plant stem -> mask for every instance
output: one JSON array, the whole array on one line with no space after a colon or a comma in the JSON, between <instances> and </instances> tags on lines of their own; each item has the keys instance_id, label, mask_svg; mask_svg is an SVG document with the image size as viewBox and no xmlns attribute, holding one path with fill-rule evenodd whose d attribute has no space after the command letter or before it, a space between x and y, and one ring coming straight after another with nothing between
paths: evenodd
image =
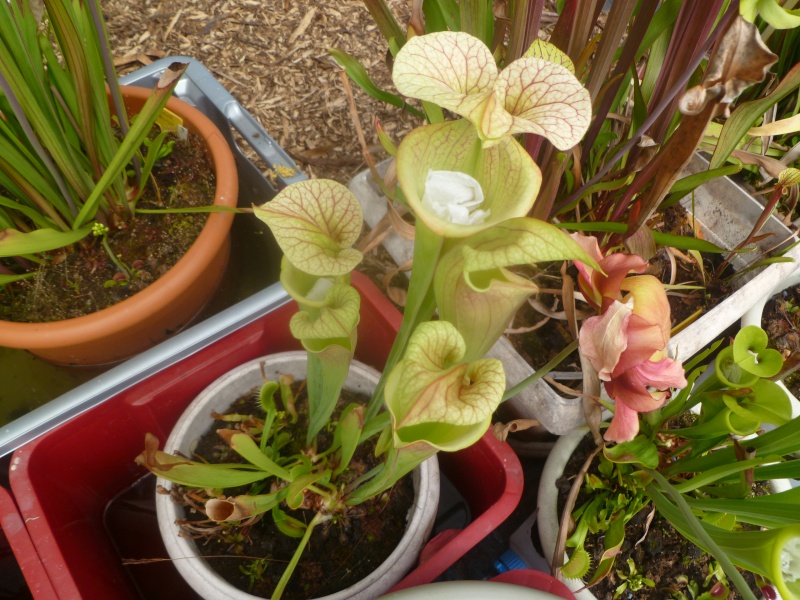
<instances>
[{"instance_id":1,"label":"plant stem","mask_svg":"<svg viewBox=\"0 0 800 600\"><path fill-rule=\"evenodd\" d=\"M131 272L119 259L111 248L109 244L107 239L107 235L102 235L102 244L105 250L109 257L121 273L129 280L132 278Z\"/></svg>"},{"instance_id":2,"label":"plant stem","mask_svg":"<svg viewBox=\"0 0 800 600\"><path fill-rule=\"evenodd\" d=\"M420 218L416 223L413 270L411 275L402 323L391 349L380 379L366 411L365 421L372 419L383 405L383 391L387 377L404 352L409 339L417 324L431 318L435 308L435 300L433 296L432 285L434 276L445 241L444 237L431 231Z\"/></svg>"},{"instance_id":3,"label":"plant stem","mask_svg":"<svg viewBox=\"0 0 800 600\"><path fill-rule=\"evenodd\" d=\"M304 534L292 558L283 573L271 597L271 600L279 600L281 597L294 571L315 527L319 524L330 519L330 516L324 515L320 513L316 513L313 519L307 526Z\"/></svg>"},{"instance_id":4,"label":"plant stem","mask_svg":"<svg viewBox=\"0 0 800 600\"><path fill-rule=\"evenodd\" d=\"M578 342L574 341L567 346L554 358L534 373L520 382L516 385L506 390L501 401L505 401L517 394L528 386L546 375L563 361L568 356L578 348Z\"/></svg>"}]
</instances>

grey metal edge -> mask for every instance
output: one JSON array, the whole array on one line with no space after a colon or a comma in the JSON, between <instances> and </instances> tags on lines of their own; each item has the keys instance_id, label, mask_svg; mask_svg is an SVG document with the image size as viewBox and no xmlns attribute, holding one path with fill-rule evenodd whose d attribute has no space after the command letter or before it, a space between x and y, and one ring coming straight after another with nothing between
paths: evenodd
<instances>
[{"instance_id":1,"label":"grey metal edge","mask_svg":"<svg viewBox=\"0 0 800 600\"><path fill-rule=\"evenodd\" d=\"M244 156L234 135L234 129L270 168L281 166L287 169L276 173L279 188L307 178L291 158L279 145L199 61L186 56L169 56L120 78L120 84L153 88L164 70L173 62L185 62L190 66L175 88L174 95L197 108L212 120L225 136L236 157L240 183L240 197L246 198L250 192L266 182L272 187L258 168Z\"/></svg>"},{"instance_id":2,"label":"grey metal edge","mask_svg":"<svg viewBox=\"0 0 800 600\"><path fill-rule=\"evenodd\" d=\"M291 300L281 285L276 283L219 313L210 319L193 326L154 347L117 366L6 425L0 429L0 456L6 455L70 419L87 411L146 378L193 354Z\"/></svg>"}]
</instances>

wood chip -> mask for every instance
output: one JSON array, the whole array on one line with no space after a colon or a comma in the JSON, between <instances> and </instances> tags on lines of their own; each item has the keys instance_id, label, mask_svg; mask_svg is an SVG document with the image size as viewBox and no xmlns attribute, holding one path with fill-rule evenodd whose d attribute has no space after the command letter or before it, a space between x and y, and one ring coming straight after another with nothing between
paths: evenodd
<instances>
[{"instance_id":1,"label":"wood chip","mask_svg":"<svg viewBox=\"0 0 800 600\"><path fill-rule=\"evenodd\" d=\"M303 35L311 23L317 11L316 7L312 7L306 14L298 26L292 33L288 39L287 46L291 47L299 37Z\"/></svg>"},{"instance_id":2,"label":"wood chip","mask_svg":"<svg viewBox=\"0 0 800 600\"><path fill-rule=\"evenodd\" d=\"M171 21L163 37L164 41L166 41L178 20L179 20L183 12L183 9L179 9Z\"/></svg>"},{"instance_id":3,"label":"wood chip","mask_svg":"<svg viewBox=\"0 0 800 600\"><path fill-rule=\"evenodd\" d=\"M311 177L323 177L346 183L364 167L362 154L349 112L347 98L328 54L328 48L337 47L356 57L368 70L371 77L380 88L395 91L385 61L387 46L363 2L334 0L263 2L259 0L101 0L118 69L125 75L160 56L187 55L203 63L223 85L284 149L303 152L309 149L327 148L308 157L313 163L302 163L303 170ZM358 118L370 148L377 140L372 118L377 117L387 132L397 141L421 122L397 108L378 102L353 85ZM407 22L411 5L407 0L387 0L401 27ZM374 157L381 161L387 156L379 148Z\"/></svg>"}]
</instances>

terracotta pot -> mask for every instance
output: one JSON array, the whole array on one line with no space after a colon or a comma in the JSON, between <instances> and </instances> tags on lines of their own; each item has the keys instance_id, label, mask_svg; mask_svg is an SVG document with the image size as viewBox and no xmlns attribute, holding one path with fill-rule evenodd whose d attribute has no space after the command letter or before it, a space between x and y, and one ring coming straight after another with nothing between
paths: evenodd
<instances>
[{"instance_id":1,"label":"terracotta pot","mask_svg":"<svg viewBox=\"0 0 800 600\"><path fill-rule=\"evenodd\" d=\"M209 415L213 412L223 412L239 397L262 384L265 378L276 380L280 374L289 374L300 380L306 378L307 354L304 350L274 354L247 362L223 375L201 392L180 417L164 446L165 452L190 454L197 441L209 429L211 422ZM420 553L433 527L439 500L439 470L437 457L433 456L420 465L414 472L415 502L409 511L405 533L389 557L374 571L359 582L339 592L325 596L323 600L371 600L387 592L395 586L417 562ZM160 532L168 553L178 571L197 594L205 600L253 600L257 597L240 590L222 578L202 559L195 540L180 535L180 528L174 521L184 518L184 508L175 504L168 495L156 493L155 500ZM379 379L379 373L363 363L353 361L344 387L352 392L372 394ZM168 489L173 485L159 477L157 484Z\"/></svg>"},{"instance_id":2,"label":"terracotta pot","mask_svg":"<svg viewBox=\"0 0 800 600\"><path fill-rule=\"evenodd\" d=\"M121 361L149 348L187 326L210 299L223 276L230 250L229 232L234 215L230 213L212 213L196 241L171 270L141 292L113 306L82 317L47 323L17 323L0 320L0 346L27 350L39 357L55 363L73 365L97 365ZM238 178L234 157L223 135L209 119L194 107L172 97L167 104L167 109L180 116L189 130L204 139L216 174L215 205L235 207L238 193ZM125 104L130 114L136 114L150 94L149 89L123 86Z\"/></svg>"}]
</instances>

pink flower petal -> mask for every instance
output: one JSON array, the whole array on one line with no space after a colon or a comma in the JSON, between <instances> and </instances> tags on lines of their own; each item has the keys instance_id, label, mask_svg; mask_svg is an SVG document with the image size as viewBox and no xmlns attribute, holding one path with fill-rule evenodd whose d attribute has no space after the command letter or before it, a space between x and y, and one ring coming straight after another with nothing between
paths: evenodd
<instances>
[{"instance_id":1,"label":"pink flower petal","mask_svg":"<svg viewBox=\"0 0 800 600\"><path fill-rule=\"evenodd\" d=\"M638 315L634 312L626 324L627 345L625 351L620 357L614 370L615 374L622 373L647 361L656 353L665 348L669 338L664 336L663 331L657 326Z\"/></svg>"},{"instance_id":2,"label":"pink flower petal","mask_svg":"<svg viewBox=\"0 0 800 600\"><path fill-rule=\"evenodd\" d=\"M670 397L670 388L682 388L687 385L682 364L678 361L669 358L665 358L659 361L647 361L638 366L613 377L612 381L606 383L606 388L609 395L617 404L624 403L629 408L639 412L648 412L658 408Z\"/></svg>"},{"instance_id":3,"label":"pink flower petal","mask_svg":"<svg viewBox=\"0 0 800 600\"><path fill-rule=\"evenodd\" d=\"M632 316L631 308L620 302L615 302L603 315L591 317L584 322L579 333L579 343L581 351L598 373L601 380L608 381L627 346L628 339L626 332L628 319Z\"/></svg>"},{"instance_id":4,"label":"pink flower petal","mask_svg":"<svg viewBox=\"0 0 800 600\"><path fill-rule=\"evenodd\" d=\"M658 361L648 361L639 366L637 369L641 378L647 382L651 386L661 390L671 388L681 389L687 386L687 382L683 366L681 362L670 358L665 358Z\"/></svg>"},{"instance_id":5,"label":"pink flower petal","mask_svg":"<svg viewBox=\"0 0 800 600\"><path fill-rule=\"evenodd\" d=\"M620 442L631 441L637 434L639 430L639 420L637 412L628 408L624 403L616 402L615 411L610 424L603 437L608 441Z\"/></svg>"},{"instance_id":6,"label":"pink flower petal","mask_svg":"<svg viewBox=\"0 0 800 600\"><path fill-rule=\"evenodd\" d=\"M623 404L629 409L636 411L637 413L653 411L661 407L670 394L665 391L650 390L647 386L637 375L634 369L619 376L615 376L612 381L606 383L606 389L610 397L615 400L616 406Z\"/></svg>"},{"instance_id":7,"label":"pink flower petal","mask_svg":"<svg viewBox=\"0 0 800 600\"><path fill-rule=\"evenodd\" d=\"M671 320L669 303L662 283L652 275L643 275L627 278L621 283L621 289L629 292L634 299L633 312L661 329L665 340L668 340L671 328Z\"/></svg>"},{"instance_id":8,"label":"pink flower petal","mask_svg":"<svg viewBox=\"0 0 800 600\"><path fill-rule=\"evenodd\" d=\"M579 273L578 281L579 287L587 301L596 308L600 309L601 298L598 290L594 287L593 282L594 269L580 261L573 261ZM576 232L569 236L592 258L600 265L604 259L598 244L597 238Z\"/></svg>"},{"instance_id":9,"label":"pink flower petal","mask_svg":"<svg viewBox=\"0 0 800 600\"><path fill-rule=\"evenodd\" d=\"M592 278L593 285L599 291L603 298L603 311L607 308L607 304L619 298L622 281L632 272L641 273L647 268L647 264L640 256L618 253L605 257L599 264L605 275L596 271Z\"/></svg>"}]
</instances>

